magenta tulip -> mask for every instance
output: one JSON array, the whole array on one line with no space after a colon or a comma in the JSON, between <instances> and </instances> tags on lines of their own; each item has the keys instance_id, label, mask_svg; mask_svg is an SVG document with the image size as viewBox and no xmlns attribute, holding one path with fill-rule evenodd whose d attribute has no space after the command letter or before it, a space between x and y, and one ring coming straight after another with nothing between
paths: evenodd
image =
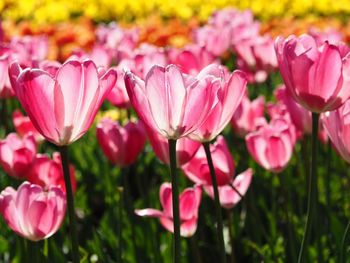
<instances>
[{"instance_id":1,"label":"magenta tulip","mask_svg":"<svg viewBox=\"0 0 350 263\"><path fill-rule=\"evenodd\" d=\"M180 195L179 199L180 219L181 222L180 229L181 236L185 237L189 237L193 235L197 229L198 213L199 208L201 200L202 191L200 186L194 186L194 188L188 188L183 191ZM172 186L168 183L163 183L160 188L160 200L162 207L162 211L150 208L146 209L139 210L135 210L135 213L140 216L153 217L159 218L160 222L164 228L173 233L173 222L172 195Z\"/></svg>"},{"instance_id":2,"label":"magenta tulip","mask_svg":"<svg viewBox=\"0 0 350 263\"><path fill-rule=\"evenodd\" d=\"M115 70L110 70L100 77L95 64L89 60L82 62L73 60L69 60L60 67L57 72L55 78L45 71L38 69L26 69L22 71L18 63L11 64L10 71L10 75L16 95L36 128L47 140L59 146L68 145L77 140L86 133L92 123L97 112L105 97L110 91L115 84L117 77Z\"/></svg>"},{"instance_id":3,"label":"magenta tulip","mask_svg":"<svg viewBox=\"0 0 350 263\"><path fill-rule=\"evenodd\" d=\"M330 44L326 41L321 45L317 45L316 40L307 34L300 37L291 36L286 39L279 37L275 43L275 47L281 73L285 84L290 93L298 103L307 109L315 113L319 113L334 110L341 106L350 97L350 66L349 53L343 54L341 48L335 45Z\"/></svg>"},{"instance_id":4,"label":"magenta tulip","mask_svg":"<svg viewBox=\"0 0 350 263\"><path fill-rule=\"evenodd\" d=\"M219 186L227 184L230 182L234 174L235 166L233 159L230 153L227 145L223 136L219 136L214 144L210 145L210 151L214 166L217 183ZM209 167L207 161L206 155L203 147L201 147L190 161L182 167L186 175L189 179L195 183L203 185L212 185L212 182Z\"/></svg>"},{"instance_id":5,"label":"magenta tulip","mask_svg":"<svg viewBox=\"0 0 350 263\"><path fill-rule=\"evenodd\" d=\"M54 234L58 230L62 223L64 218L66 207L66 199L65 195L60 188L54 186L49 188L47 191L42 189L40 186L24 182L16 192L12 187L8 187L0 193L0 212L8 226L19 235L33 241L37 241L48 238Z\"/></svg>"},{"instance_id":6,"label":"magenta tulip","mask_svg":"<svg viewBox=\"0 0 350 263\"><path fill-rule=\"evenodd\" d=\"M37 147L35 139L32 134L25 135L22 140L16 133L10 133L6 138L0 141L0 163L5 172L12 176L17 178L21 178L25 177L28 170L32 164L33 159L37 151Z\"/></svg>"},{"instance_id":7,"label":"magenta tulip","mask_svg":"<svg viewBox=\"0 0 350 263\"><path fill-rule=\"evenodd\" d=\"M96 136L100 146L102 150L106 156L113 164L124 167L130 165L135 162L138 156L141 152L143 150L146 139L146 136L144 128L141 122L136 123L130 122L123 127L118 123L110 119L105 118L100 121L97 126Z\"/></svg>"},{"instance_id":8,"label":"magenta tulip","mask_svg":"<svg viewBox=\"0 0 350 263\"><path fill-rule=\"evenodd\" d=\"M199 142L190 139L186 137L182 137L177 142L176 148L177 162L177 166L180 167L190 161L201 145ZM159 134L151 129L150 128L146 128L147 133L152 147L157 157L164 163L169 165L170 164L168 140L167 140Z\"/></svg>"},{"instance_id":9,"label":"magenta tulip","mask_svg":"<svg viewBox=\"0 0 350 263\"><path fill-rule=\"evenodd\" d=\"M253 173L252 169L247 169L247 170L236 176L229 184L218 187L220 203L223 208L229 209L233 208L237 203L241 201L242 198L246 193L251 183ZM205 192L214 200L214 191L212 186L208 185L204 187Z\"/></svg>"},{"instance_id":10,"label":"magenta tulip","mask_svg":"<svg viewBox=\"0 0 350 263\"><path fill-rule=\"evenodd\" d=\"M30 183L39 185L45 190L49 189L52 186L56 186L62 189L63 192L66 193L66 189L64 181L61 158L60 154L54 151L52 159L45 155L41 154L37 154L34 159L31 168L28 172L26 178ZM75 170L73 165L69 165L72 189L73 193L75 192L76 188Z\"/></svg>"},{"instance_id":11,"label":"magenta tulip","mask_svg":"<svg viewBox=\"0 0 350 263\"><path fill-rule=\"evenodd\" d=\"M217 83L219 85L218 96L218 103L214 106L204 122L193 132L188 136L193 139L202 142L208 142L214 139L218 135L219 135L229 122L245 94L247 81L243 72L239 71L235 71L228 77L226 77L223 68L220 66L214 64L205 68L201 73L202 74L212 75L213 78L220 79Z\"/></svg>"},{"instance_id":12,"label":"magenta tulip","mask_svg":"<svg viewBox=\"0 0 350 263\"><path fill-rule=\"evenodd\" d=\"M124 71L119 69L120 68L116 68L116 69L118 76L117 81L115 85L107 96L106 99L111 103L116 106L120 108L127 108L131 107L129 97L125 86L124 77Z\"/></svg>"},{"instance_id":13,"label":"magenta tulip","mask_svg":"<svg viewBox=\"0 0 350 263\"><path fill-rule=\"evenodd\" d=\"M265 99L263 96L259 96L259 97L251 101L249 100L248 96L244 96L242 99L240 104L234 114L232 118L231 123L235 132L238 136L243 137L248 133L256 130L260 118L264 117Z\"/></svg>"},{"instance_id":14,"label":"magenta tulip","mask_svg":"<svg viewBox=\"0 0 350 263\"><path fill-rule=\"evenodd\" d=\"M277 173L281 172L287 165L292 156L294 145L296 140L295 127L286 120L282 118L270 120L270 123L259 127L257 131L250 133L246 136L246 140L247 148L250 154L257 163L267 170L272 172Z\"/></svg>"},{"instance_id":15,"label":"magenta tulip","mask_svg":"<svg viewBox=\"0 0 350 263\"><path fill-rule=\"evenodd\" d=\"M19 136L23 137L27 134L32 134L37 142L40 142L44 140L44 138L36 129L28 116L24 116L19 110L15 110L13 113L12 118L13 116L13 121L14 127L18 135L21 135Z\"/></svg>"},{"instance_id":16,"label":"magenta tulip","mask_svg":"<svg viewBox=\"0 0 350 263\"><path fill-rule=\"evenodd\" d=\"M195 78L184 74L174 65L170 65L165 68L158 66L154 66L147 75L145 82L130 72L126 73L125 77L125 81L130 100L135 110L144 123L167 139L178 139L189 134L198 128L209 114L216 100L217 85L218 79L214 79L211 74L205 74L206 68Z\"/></svg>"}]
</instances>

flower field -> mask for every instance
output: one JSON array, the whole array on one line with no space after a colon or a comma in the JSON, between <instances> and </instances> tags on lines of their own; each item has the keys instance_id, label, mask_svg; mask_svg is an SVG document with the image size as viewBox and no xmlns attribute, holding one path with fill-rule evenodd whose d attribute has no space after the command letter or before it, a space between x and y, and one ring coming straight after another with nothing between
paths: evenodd
<instances>
[{"instance_id":1,"label":"flower field","mask_svg":"<svg viewBox=\"0 0 350 263\"><path fill-rule=\"evenodd\" d=\"M224 1L169 0L161 1L28 1L2 0L0 7L0 262L22 263L101 262L173 263L306 262L349 262L350 256L350 124L349 120L350 104L350 7L346 1Z\"/></svg>"}]
</instances>

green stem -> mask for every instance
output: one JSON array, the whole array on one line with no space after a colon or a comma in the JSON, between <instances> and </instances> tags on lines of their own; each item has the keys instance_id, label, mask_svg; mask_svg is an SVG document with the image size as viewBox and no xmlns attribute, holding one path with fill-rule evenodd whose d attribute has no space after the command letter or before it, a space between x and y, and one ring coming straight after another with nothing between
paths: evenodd
<instances>
[{"instance_id":1,"label":"green stem","mask_svg":"<svg viewBox=\"0 0 350 263\"><path fill-rule=\"evenodd\" d=\"M117 263L122 263L122 253L123 249L122 234L122 230L123 210L123 204L122 206L123 200L123 190L125 189L119 188L118 189L118 206L117 204L118 210L116 216L118 220L116 227L118 240L117 257Z\"/></svg>"},{"instance_id":2,"label":"green stem","mask_svg":"<svg viewBox=\"0 0 350 263\"><path fill-rule=\"evenodd\" d=\"M174 240L173 263L180 263L181 250L180 235L180 226L179 203L179 197L178 180L177 175L176 152L176 144L177 140L169 139L168 142L169 146L170 168L172 188L172 199L173 211L174 233Z\"/></svg>"},{"instance_id":3,"label":"green stem","mask_svg":"<svg viewBox=\"0 0 350 263\"><path fill-rule=\"evenodd\" d=\"M202 259L198 246L198 242L196 237L194 236L193 236L189 238L189 240L191 248L193 262L198 263L202 263Z\"/></svg>"},{"instance_id":4,"label":"green stem","mask_svg":"<svg viewBox=\"0 0 350 263\"><path fill-rule=\"evenodd\" d=\"M71 183L69 168L68 150L68 146L64 145L59 147L61 158L63 170L65 184L66 190L68 210L69 220L70 226L69 226L71 242L72 242L72 253L73 263L79 263L79 251L76 219L74 209L74 200Z\"/></svg>"},{"instance_id":5,"label":"green stem","mask_svg":"<svg viewBox=\"0 0 350 263\"><path fill-rule=\"evenodd\" d=\"M348 233L350 228L350 221L349 221L346 228L342 239L340 257L340 261L338 262L343 263L347 262L345 261L346 257L346 242L348 237Z\"/></svg>"},{"instance_id":6,"label":"green stem","mask_svg":"<svg viewBox=\"0 0 350 263\"><path fill-rule=\"evenodd\" d=\"M228 219L228 227L230 240L231 248L231 263L236 263L235 251L234 238L234 225L232 209L230 209L227 211Z\"/></svg>"},{"instance_id":7,"label":"green stem","mask_svg":"<svg viewBox=\"0 0 350 263\"><path fill-rule=\"evenodd\" d=\"M307 215L303 238L302 240L301 247L299 252L298 263L305 262L305 255L306 251L310 238L313 222L315 218L315 214L317 214L317 208L318 204L317 197L317 175L316 171L317 167L317 161L318 135L318 131L319 113L312 113L312 143L311 162L311 166L309 180L308 202L307 211Z\"/></svg>"},{"instance_id":8,"label":"green stem","mask_svg":"<svg viewBox=\"0 0 350 263\"><path fill-rule=\"evenodd\" d=\"M211 179L214 192L214 198L216 214L217 224L217 235L219 239L220 258L221 258L220 262L225 263L226 263L225 242L224 244L223 228L222 215L220 203L218 187L216 179L215 171L213 163L211 156L210 147L210 143L208 142L204 142L203 145L205 151L208 164L210 171Z\"/></svg>"}]
</instances>

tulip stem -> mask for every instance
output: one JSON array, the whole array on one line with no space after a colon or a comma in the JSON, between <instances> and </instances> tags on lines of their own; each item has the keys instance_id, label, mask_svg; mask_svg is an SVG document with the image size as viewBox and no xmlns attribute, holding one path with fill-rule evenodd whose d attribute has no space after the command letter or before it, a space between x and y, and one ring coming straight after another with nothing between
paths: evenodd
<instances>
[{"instance_id":1,"label":"tulip stem","mask_svg":"<svg viewBox=\"0 0 350 263\"><path fill-rule=\"evenodd\" d=\"M180 226L179 203L179 197L178 180L177 175L176 152L176 144L177 140L169 139L168 142L169 146L170 168L172 188L172 199L173 211L174 233L174 241L173 262L176 263L180 263L181 248L180 237Z\"/></svg>"},{"instance_id":2,"label":"tulip stem","mask_svg":"<svg viewBox=\"0 0 350 263\"><path fill-rule=\"evenodd\" d=\"M67 198L68 208L69 221L70 225L69 227L71 240L72 244L72 249L73 263L79 263L79 255L78 244L76 220L75 216L74 207L74 199L72 189L69 169L68 152L68 146L64 145L59 147L59 152L60 152L63 170Z\"/></svg>"},{"instance_id":3,"label":"tulip stem","mask_svg":"<svg viewBox=\"0 0 350 263\"><path fill-rule=\"evenodd\" d=\"M230 209L227 211L228 223L228 227L230 240L231 248L231 263L236 263L235 251L234 238L234 223L232 209Z\"/></svg>"},{"instance_id":4,"label":"tulip stem","mask_svg":"<svg viewBox=\"0 0 350 263\"><path fill-rule=\"evenodd\" d=\"M316 171L317 167L317 161L318 135L318 131L319 113L312 113L312 143L311 162L311 166L309 180L308 200L307 211L307 216L306 221L303 238L302 240L301 247L299 252L298 263L305 262L305 257L306 249L308 245L310 238L312 226L313 222L315 218L315 214L317 214L318 199L317 194L317 175Z\"/></svg>"},{"instance_id":5,"label":"tulip stem","mask_svg":"<svg viewBox=\"0 0 350 263\"><path fill-rule=\"evenodd\" d=\"M350 221L349 221L346 228L342 239L341 246L340 257L340 261L338 262L343 263L347 262L345 261L346 257L346 244L347 240L350 227Z\"/></svg>"},{"instance_id":6,"label":"tulip stem","mask_svg":"<svg viewBox=\"0 0 350 263\"><path fill-rule=\"evenodd\" d=\"M208 164L210 171L211 179L214 192L214 198L216 214L217 224L217 235L219 239L220 258L221 258L220 262L225 263L226 263L225 243L224 242L223 229L222 214L221 210L219 194L218 187L216 179L215 171L213 163L211 156L210 147L210 142L204 142L203 145L205 151Z\"/></svg>"}]
</instances>

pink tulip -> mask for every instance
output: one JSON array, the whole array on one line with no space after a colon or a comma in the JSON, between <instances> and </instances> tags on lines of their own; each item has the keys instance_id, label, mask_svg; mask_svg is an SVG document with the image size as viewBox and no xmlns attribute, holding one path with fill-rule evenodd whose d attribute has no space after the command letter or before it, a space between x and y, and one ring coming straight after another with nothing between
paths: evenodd
<instances>
[{"instance_id":1,"label":"pink tulip","mask_svg":"<svg viewBox=\"0 0 350 263\"><path fill-rule=\"evenodd\" d=\"M224 27L220 28L209 25L206 25L197 29L194 33L194 42L201 46L205 46L206 49L214 55L218 57L222 55L227 51L228 51L231 45L231 27Z\"/></svg>"},{"instance_id":2,"label":"pink tulip","mask_svg":"<svg viewBox=\"0 0 350 263\"><path fill-rule=\"evenodd\" d=\"M332 143L336 147L337 151L342 157L345 160L350 164L350 100L347 100L344 105L339 108L335 111L327 112L321 115L322 122L325 129Z\"/></svg>"},{"instance_id":3,"label":"pink tulip","mask_svg":"<svg viewBox=\"0 0 350 263\"><path fill-rule=\"evenodd\" d=\"M44 138L37 130L34 126L29 117L23 115L19 110L15 110L13 113L12 118L13 116L13 121L14 127L18 135L21 135L19 136L23 137L27 134L31 133L34 137L37 142L40 142L44 140Z\"/></svg>"},{"instance_id":4,"label":"pink tulip","mask_svg":"<svg viewBox=\"0 0 350 263\"><path fill-rule=\"evenodd\" d=\"M12 176L17 178L21 178L25 177L27 172L31 165L37 150L36 142L32 134L25 135L22 140L16 133L10 133L6 138L0 141L0 163L5 172Z\"/></svg>"},{"instance_id":5,"label":"pink tulip","mask_svg":"<svg viewBox=\"0 0 350 263\"><path fill-rule=\"evenodd\" d=\"M190 161L201 145L199 142L190 139L186 137L178 139L176 147L177 163L178 167L180 167L189 161ZM168 142L166 139L156 132L149 128L146 129L152 147L157 157L164 163L170 165L169 151L169 147Z\"/></svg>"},{"instance_id":6,"label":"pink tulip","mask_svg":"<svg viewBox=\"0 0 350 263\"><path fill-rule=\"evenodd\" d=\"M54 234L58 230L62 223L64 218L66 207L66 199L65 195L60 188L54 186L45 191L40 186L24 182L18 189L17 191L10 187L5 188L0 195L0 212L5 220L9 227L19 235L33 241L37 241L48 238Z\"/></svg>"},{"instance_id":7,"label":"pink tulip","mask_svg":"<svg viewBox=\"0 0 350 263\"><path fill-rule=\"evenodd\" d=\"M11 39L10 45L12 52L13 61L17 61L20 65L27 66L31 66L34 61L39 61L43 60L47 57L48 53L48 40L47 36L24 36L22 37L15 37Z\"/></svg>"},{"instance_id":8,"label":"pink tulip","mask_svg":"<svg viewBox=\"0 0 350 263\"><path fill-rule=\"evenodd\" d=\"M329 28L322 32L318 29L314 27L310 28L309 27L308 33L315 38L316 42L320 45L321 45L326 41L327 41L331 44L338 45L343 39L342 33L339 31Z\"/></svg>"},{"instance_id":9,"label":"pink tulip","mask_svg":"<svg viewBox=\"0 0 350 263\"><path fill-rule=\"evenodd\" d=\"M0 55L0 98L7 98L12 97L14 96L14 92L11 86L11 85L8 73L8 68L10 64L11 58L12 60L10 52L6 52Z\"/></svg>"},{"instance_id":10,"label":"pink tulip","mask_svg":"<svg viewBox=\"0 0 350 263\"><path fill-rule=\"evenodd\" d=\"M300 37L291 36L286 39L280 37L276 39L275 46L276 52L282 77L288 90L296 101L304 107L312 112L319 113L334 110L341 106L350 97L350 62L348 54L344 54L338 46L332 45L326 41L321 45L317 45L316 40L307 34Z\"/></svg>"},{"instance_id":11,"label":"pink tulip","mask_svg":"<svg viewBox=\"0 0 350 263\"><path fill-rule=\"evenodd\" d=\"M130 122L123 127L118 123L113 121L110 119L105 118L100 121L97 126L96 136L100 146L102 150L108 159L114 164L121 166L127 166L135 162L138 156L141 152L143 150L146 139L145 131L143 126L140 122L136 123Z\"/></svg>"},{"instance_id":12,"label":"pink tulip","mask_svg":"<svg viewBox=\"0 0 350 263\"><path fill-rule=\"evenodd\" d=\"M104 46L100 45L95 45L92 49L90 53L86 53L83 49L78 49L74 51L72 55L69 59L83 61L87 59L91 59L96 65L98 67L102 67L106 68L110 67L111 61L112 61L112 57L108 50Z\"/></svg>"},{"instance_id":13,"label":"pink tulip","mask_svg":"<svg viewBox=\"0 0 350 263\"><path fill-rule=\"evenodd\" d=\"M129 97L125 86L124 77L125 74L124 71L119 69L120 68L114 68L117 72L118 76L117 81L115 85L107 96L106 99L111 103L116 106L120 108L127 108L131 107Z\"/></svg>"},{"instance_id":14,"label":"pink tulip","mask_svg":"<svg viewBox=\"0 0 350 263\"><path fill-rule=\"evenodd\" d=\"M115 84L117 78L117 74L115 70L110 70L100 77L95 64L90 59L83 62L71 60L63 64L57 72L55 78L45 71L38 69L26 69L22 71L18 63L12 64L9 72L12 79L13 87L19 100L36 128L46 139L57 145L68 145L75 141L85 134L91 125L97 112L105 97Z\"/></svg>"},{"instance_id":15,"label":"pink tulip","mask_svg":"<svg viewBox=\"0 0 350 263\"><path fill-rule=\"evenodd\" d=\"M257 163L267 170L277 173L281 172L287 165L292 156L293 150L296 140L296 136L295 127L290 122L283 118L278 119L272 119L270 123L259 127L257 131L250 133L246 137L247 148L250 154Z\"/></svg>"},{"instance_id":16,"label":"pink tulip","mask_svg":"<svg viewBox=\"0 0 350 263\"><path fill-rule=\"evenodd\" d=\"M126 86L131 103L138 115L146 125L168 139L176 139L186 136L198 128L203 123L210 112L216 100L217 85L218 79L214 79L211 75L202 73L202 72L195 78L184 74L174 65L170 65L165 68L158 66L154 66L147 75L145 82L130 72L126 72L125 79Z\"/></svg>"},{"instance_id":17,"label":"pink tulip","mask_svg":"<svg viewBox=\"0 0 350 263\"><path fill-rule=\"evenodd\" d=\"M193 45L187 46L181 50L175 48L171 49L168 53L169 58L171 63L176 64L184 73L194 75L199 73L202 69L210 64L215 63L215 58L212 53L206 50L204 46L201 46L194 44Z\"/></svg>"},{"instance_id":18,"label":"pink tulip","mask_svg":"<svg viewBox=\"0 0 350 263\"><path fill-rule=\"evenodd\" d=\"M251 183L253 173L252 169L248 169L237 176L231 182L226 185L220 186L218 187L220 203L223 208L229 209L233 208L237 203L241 201L242 198L246 193ZM214 191L212 186L208 185L204 187L205 192L214 200Z\"/></svg>"},{"instance_id":19,"label":"pink tulip","mask_svg":"<svg viewBox=\"0 0 350 263\"><path fill-rule=\"evenodd\" d=\"M240 137L244 137L248 133L256 130L258 124L258 120L264 116L264 111L265 97L261 96L251 101L249 100L248 96L244 96L242 99L240 104L234 114L231 121L234 130Z\"/></svg>"},{"instance_id":20,"label":"pink tulip","mask_svg":"<svg viewBox=\"0 0 350 263\"><path fill-rule=\"evenodd\" d=\"M227 184L231 181L234 174L235 166L233 159L230 153L227 145L223 136L219 136L214 144L210 145L210 149L211 155L213 161L217 183L220 186ZM209 167L207 163L206 155L203 147L201 147L190 161L182 167L185 174L190 180L197 184L204 185L212 185Z\"/></svg>"},{"instance_id":21,"label":"pink tulip","mask_svg":"<svg viewBox=\"0 0 350 263\"><path fill-rule=\"evenodd\" d=\"M180 195L179 200L180 222L180 232L181 236L185 237L189 237L193 235L197 229L198 213L199 208L201 199L202 191L200 186L194 186L194 188L188 188L183 191ZM164 228L173 233L173 220L172 197L172 188L170 183L162 183L160 190L160 201L163 209L162 211L150 208L146 209L139 210L135 210L135 213L140 216L153 217L159 218L160 222Z\"/></svg>"},{"instance_id":22,"label":"pink tulip","mask_svg":"<svg viewBox=\"0 0 350 263\"><path fill-rule=\"evenodd\" d=\"M53 186L59 187L66 194L66 190L63 173L61 158L60 154L54 151L52 159L45 155L41 154L37 154L34 159L31 168L28 172L26 178L30 183L40 185L44 190L48 189ZM75 168L71 165L69 166L70 172L71 182L72 188L73 194L76 189Z\"/></svg>"},{"instance_id":23,"label":"pink tulip","mask_svg":"<svg viewBox=\"0 0 350 263\"><path fill-rule=\"evenodd\" d=\"M297 129L305 133L310 134L311 134L312 128L311 112L307 110L295 102L289 92L285 87L286 86L282 85L275 90L275 97L276 97L278 101L282 102L286 107L293 122L293 123Z\"/></svg>"},{"instance_id":24,"label":"pink tulip","mask_svg":"<svg viewBox=\"0 0 350 263\"><path fill-rule=\"evenodd\" d=\"M189 137L195 140L202 142L207 142L212 140L219 134L220 134L232 118L235 111L239 105L246 91L246 87L247 81L243 72L239 71L235 71L228 77L226 77L223 68L217 65L213 64L204 69L201 73L203 74L211 75L215 78L219 79L218 86L219 84L218 97L218 103L214 107L202 125L197 128L194 132L189 135Z\"/></svg>"}]
</instances>

